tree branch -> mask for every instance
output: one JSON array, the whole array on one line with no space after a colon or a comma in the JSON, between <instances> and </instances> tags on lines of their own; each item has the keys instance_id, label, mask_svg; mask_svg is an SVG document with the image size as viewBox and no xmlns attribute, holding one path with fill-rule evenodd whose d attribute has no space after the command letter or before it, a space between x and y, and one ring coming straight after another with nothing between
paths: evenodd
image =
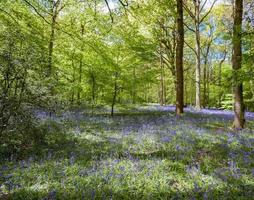
<instances>
[{"instance_id":1,"label":"tree branch","mask_svg":"<svg viewBox=\"0 0 254 200\"><path fill-rule=\"evenodd\" d=\"M195 20L195 15L193 13L183 1L183 7L193 20L194 18Z\"/></svg>"},{"instance_id":2,"label":"tree branch","mask_svg":"<svg viewBox=\"0 0 254 200\"><path fill-rule=\"evenodd\" d=\"M205 18L209 15L212 10L214 6L217 1L218 0L214 0L213 3L210 8L207 12L201 19L199 23L200 25L202 23Z\"/></svg>"},{"instance_id":3,"label":"tree branch","mask_svg":"<svg viewBox=\"0 0 254 200\"><path fill-rule=\"evenodd\" d=\"M25 0L22 0L31 7L32 7L35 12L43 19L46 23L51 24L45 17L41 14L40 13L35 6L32 5L29 1Z\"/></svg>"},{"instance_id":4,"label":"tree branch","mask_svg":"<svg viewBox=\"0 0 254 200\"><path fill-rule=\"evenodd\" d=\"M205 1L201 7L201 10L200 8L199 13L201 13L203 11L205 4L206 6L207 0L205 0Z\"/></svg>"},{"instance_id":5,"label":"tree branch","mask_svg":"<svg viewBox=\"0 0 254 200\"><path fill-rule=\"evenodd\" d=\"M184 42L195 54L197 57L197 53L196 50L192 47L184 40Z\"/></svg>"},{"instance_id":6,"label":"tree branch","mask_svg":"<svg viewBox=\"0 0 254 200\"><path fill-rule=\"evenodd\" d=\"M114 21L113 14L108 2L108 0L104 0L108 9L110 13L111 22L113 23Z\"/></svg>"},{"instance_id":7,"label":"tree branch","mask_svg":"<svg viewBox=\"0 0 254 200\"><path fill-rule=\"evenodd\" d=\"M18 22L11 14L4 10L0 8L0 11L4 13L10 17L15 23L20 24Z\"/></svg>"},{"instance_id":8,"label":"tree branch","mask_svg":"<svg viewBox=\"0 0 254 200\"><path fill-rule=\"evenodd\" d=\"M190 27L184 22L184 26L188 27L186 28L193 32L195 33L195 30Z\"/></svg>"},{"instance_id":9,"label":"tree branch","mask_svg":"<svg viewBox=\"0 0 254 200\"><path fill-rule=\"evenodd\" d=\"M125 2L125 4L122 0L118 0L123 7L127 7L128 6L128 2Z\"/></svg>"}]
</instances>

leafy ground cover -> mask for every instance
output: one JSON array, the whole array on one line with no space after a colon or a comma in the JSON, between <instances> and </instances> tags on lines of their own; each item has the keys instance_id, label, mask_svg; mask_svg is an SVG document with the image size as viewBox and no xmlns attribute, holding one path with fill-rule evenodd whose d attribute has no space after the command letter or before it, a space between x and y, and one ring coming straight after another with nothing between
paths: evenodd
<instances>
[{"instance_id":1,"label":"leafy ground cover","mask_svg":"<svg viewBox=\"0 0 254 200\"><path fill-rule=\"evenodd\" d=\"M253 199L254 193L254 113L247 113L248 127L244 130L236 132L230 128L233 116L232 112L213 110L204 110L197 112L190 108L186 108L186 113L181 117L177 118L174 114L174 107L144 106L132 108L128 111L120 108L113 118L102 109L92 113L84 110L80 111L70 111L49 117L46 112L38 112L37 114L43 127L47 129L48 133L43 144L35 149L31 149L27 155L19 158L12 156L7 159L2 159L0 167L0 199L127 199Z\"/></svg>"}]
</instances>

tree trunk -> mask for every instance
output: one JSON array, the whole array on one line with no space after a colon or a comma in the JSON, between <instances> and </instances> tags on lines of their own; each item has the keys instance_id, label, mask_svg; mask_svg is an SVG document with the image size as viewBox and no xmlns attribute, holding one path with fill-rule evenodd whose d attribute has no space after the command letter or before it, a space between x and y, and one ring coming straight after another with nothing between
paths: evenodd
<instances>
[{"instance_id":1,"label":"tree trunk","mask_svg":"<svg viewBox=\"0 0 254 200\"><path fill-rule=\"evenodd\" d=\"M47 75L49 78L52 74L52 70L53 66L52 67L53 57L54 43L55 33L56 17L57 17L55 13L53 13L51 25L51 31L49 43L48 50L49 51L48 54L49 58L48 59L48 70Z\"/></svg>"},{"instance_id":2,"label":"tree trunk","mask_svg":"<svg viewBox=\"0 0 254 200\"><path fill-rule=\"evenodd\" d=\"M93 105L96 104L96 81L94 73L92 72L91 76L92 80L92 99Z\"/></svg>"},{"instance_id":3,"label":"tree trunk","mask_svg":"<svg viewBox=\"0 0 254 200\"><path fill-rule=\"evenodd\" d=\"M114 89L112 101L111 108L111 115L113 118L114 114L114 107L116 102L117 94L117 73L115 73L115 74Z\"/></svg>"},{"instance_id":4,"label":"tree trunk","mask_svg":"<svg viewBox=\"0 0 254 200\"><path fill-rule=\"evenodd\" d=\"M187 79L185 79L184 89L185 95L184 94L185 98L185 106L188 105L188 93L187 86L188 82L187 84Z\"/></svg>"},{"instance_id":5,"label":"tree trunk","mask_svg":"<svg viewBox=\"0 0 254 200\"><path fill-rule=\"evenodd\" d=\"M76 74L75 76L76 72L74 60L74 54L73 52L72 61L72 66L73 70L72 77L72 88L75 83L76 81ZM74 102L75 92L74 91L76 90L72 89L71 92L71 104L75 103Z\"/></svg>"},{"instance_id":6,"label":"tree trunk","mask_svg":"<svg viewBox=\"0 0 254 200\"><path fill-rule=\"evenodd\" d=\"M223 59L220 61L219 66L219 74L218 81L219 91L220 89L219 94L219 101L218 105L221 109L222 105L222 98L223 94L222 85L222 65L225 60L227 55L227 51L225 50Z\"/></svg>"},{"instance_id":7,"label":"tree trunk","mask_svg":"<svg viewBox=\"0 0 254 200\"><path fill-rule=\"evenodd\" d=\"M132 104L135 104L136 102L136 68L134 65L133 72L133 77L132 92Z\"/></svg>"},{"instance_id":8,"label":"tree trunk","mask_svg":"<svg viewBox=\"0 0 254 200\"><path fill-rule=\"evenodd\" d=\"M207 75L207 79L206 90L206 104L209 108L210 94L210 75L211 71L208 67Z\"/></svg>"},{"instance_id":9,"label":"tree trunk","mask_svg":"<svg viewBox=\"0 0 254 200\"><path fill-rule=\"evenodd\" d=\"M201 108L201 88L200 90L201 86L200 80L201 74L201 61L200 63L201 57L200 39L200 3L200 1L198 0L196 1L195 10L195 27L196 45L196 74L195 78L196 84L196 104L195 106L197 110L200 110Z\"/></svg>"},{"instance_id":10,"label":"tree trunk","mask_svg":"<svg viewBox=\"0 0 254 200\"><path fill-rule=\"evenodd\" d=\"M160 80L159 95L159 101L161 106L165 105L165 93L164 78L164 68L162 55L160 57ZM162 50L161 53L162 54Z\"/></svg>"},{"instance_id":11,"label":"tree trunk","mask_svg":"<svg viewBox=\"0 0 254 200\"><path fill-rule=\"evenodd\" d=\"M206 51L204 55L204 64L203 79L203 83L204 87L203 92L203 107L206 107L208 104L208 98L209 82L209 75L210 71L208 65L208 61L212 39L211 40L207 45Z\"/></svg>"},{"instance_id":12,"label":"tree trunk","mask_svg":"<svg viewBox=\"0 0 254 200\"><path fill-rule=\"evenodd\" d=\"M203 75L203 88L204 86L203 91L203 107L205 108L207 105L207 64L205 60Z\"/></svg>"},{"instance_id":13,"label":"tree trunk","mask_svg":"<svg viewBox=\"0 0 254 200\"><path fill-rule=\"evenodd\" d=\"M177 0L177 38L176 57L176 82L177 86L176 91L176 115L179 115L183 113L184 99L184 91L183 72L183 54L184 40L184 36L183 17L183 0Z\"/></svg>"},{"instance_id":14,"label":"tree trunk","mask_svg":"<svg viewBox=\"0 0 254 200\"><path fill-rule=\"evenodd\" d=\"M81 93L82 89L81 91L82 76L82 71L83 61L83 57L82 55L80 59L79 70L79 78L78 79L79 85L77 93L77 100L80 105Z\"/></svg>"},{"instance_id":15,"label":"tree trunk","mask_svg":"<svg viewBox=\"0 0 254 200\"><path fill-rule=\"evenodd\" d=\"M58 1L56 2L51 0L51 8L50 12L51 16L51 30L48 47L48 67L47 76L50 77L52 75L53 71L53 61L54 45L55 35L57 19L59 12L60 1Z\"/></svg>"},{"instance_id":16,"label":"tree trunk","mask_svg":"<svg viewBox=\"0 0 254 200\"><path fill-rule=\"evenodd\" d=\"M235 117L234 115L233 127L237 129L241 129L244 128L245 122L244 112L243 91L243 84L240 76L239 71L241 68L242 57L241 40L242 23L243 9L243 0L235 0L234 16L233 35L233 53L232 57L233 77L233 81L234 109Z\"/></svg>"},{"instance_id":17,"label":"tree trunk","mask_svg":"<svg viewBox=\"0 0 254 200\"><path fill-rule=\"evenodd\" d=\"M222 106L222 94L223 96L222 89L222 64L219 64L219 72L218 77L219 75L218 79L219 93L218 102L219 100L218 105L220 109Z\"/></svg>"}]
</instances>

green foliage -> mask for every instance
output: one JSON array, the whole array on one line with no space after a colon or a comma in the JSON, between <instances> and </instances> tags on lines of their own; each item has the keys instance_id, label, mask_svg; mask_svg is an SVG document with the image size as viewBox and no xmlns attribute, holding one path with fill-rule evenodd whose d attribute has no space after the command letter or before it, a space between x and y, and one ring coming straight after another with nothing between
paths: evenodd
<instances>
[{"instance_id":1,"label":"green foliage","mask_svg":"<svg viewBox=\"0 0 254 200\"><path fill-rule=\"evenodd\" d=\"M222 108L228 110L233 110L233 95L231 94L226 94L222 101Z\"/></svg>"}]
</instances>

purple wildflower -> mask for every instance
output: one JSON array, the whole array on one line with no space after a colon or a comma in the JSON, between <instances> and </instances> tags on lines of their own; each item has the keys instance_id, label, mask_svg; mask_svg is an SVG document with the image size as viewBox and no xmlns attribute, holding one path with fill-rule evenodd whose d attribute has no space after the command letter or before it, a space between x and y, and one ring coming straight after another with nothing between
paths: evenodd
<instances>
[{"instance_id":1,"label":"purple wildflower","mask_svg":"<svg viewBox=\"0 0 254 200\"><path fill-rule=\"evenodd\" d=\"M50 191L50 193L48 195L48 199L54 200L55 198L56 200L56 196L57 192L54 190Z\"/></svg>"},{"instance_id":2,"label":"purple wildflower","mask_svg":"<svg viewBox=\"0 0 254 200\"><path fill-rule=\"evenodd\" d=\"M73 165L75 162L75 153L73 152L71 152L70 159L69 160L71 165Z\"/></svg>"},{"instance_id":3,"label":"purple wildflower","mask_svg":"<svg viewBox=\"0 0 254 200\"><path fill-rule=\"evenodd\" d=\"M171 141L171 137L167 136L166 136L162 138L161 139L162 144L163 143L167 143Z\"/></svg>"},{"instance_id":4,"label":"purple wildflower","mask_svg":"<svg viewBox=\"0 0 254 200\"><path fill-rule=\"evenodd\" d=\"M96 194L94 189L92 189L91 194L91 199L94 200L95 198L95 194Z\"/></svg>"}]
</instances>

